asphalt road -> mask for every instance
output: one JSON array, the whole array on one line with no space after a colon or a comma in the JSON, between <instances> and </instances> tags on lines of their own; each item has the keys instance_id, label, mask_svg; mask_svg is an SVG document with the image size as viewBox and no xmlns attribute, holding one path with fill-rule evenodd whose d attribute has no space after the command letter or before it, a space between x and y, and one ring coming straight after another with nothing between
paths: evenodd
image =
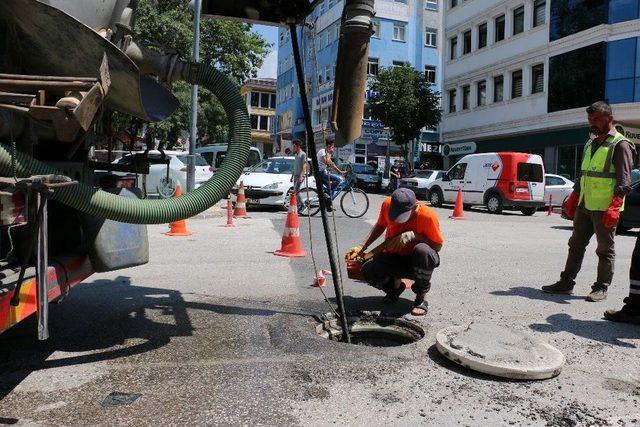
<instances>
[{"instance_id":1,"label":"asphalt road","mask_svg":"<svg viewBox=\"0 0 640 427\"><path fill-rule=\"evenodd\" d=\"M145 266L91 277L51 310L51 341L37 343L35 322L24 322L0 337L0 424L37 425L377 425L634 425L640 423L640 327L608 323L601 318L605 308L619 307L628 290L627 273L635 235L619 236L615 283L606 302L593 304L582 300L595 276L595 245L590 246L575 295L560 297L539 293L538 287L555 281L563 265L571 225L557 216L524 217L518 213L496 216L480 211L466 212L466 221L450 221L450 209L437 209L446 239L441 266L434 275L428 316L414 320L426 330L426 337L414 344L390 348L361 347L323 340L316 335L314 316L330 311L319 290L311 286L314 268L311 257L290 260L269 253L279 247L286 213L267 210L250 212L253 218L236 221L236 229L222 228L223 217L208 217L187 222L194 235L188 238L169 238L161 234L166 226L150 226L151 262ZM457 367L439 355L434 346L436 331L450 325L464 325L474 321L491 322L535 334L562 350L568 361L560 377L538 382L500 380ZM345 301L350 311L371 310L398 316L408 312L413 297L408 291L398 305L384 306L376 289L345 279ZM372 195L372 207L364 219L356 220L335 215L340 252L360 242L375 220L382 198ZM310 222L318 268L328 268L319 216ZM301 218L303 246L310 250L308 222Z\"/></svg>"}]
</instances>

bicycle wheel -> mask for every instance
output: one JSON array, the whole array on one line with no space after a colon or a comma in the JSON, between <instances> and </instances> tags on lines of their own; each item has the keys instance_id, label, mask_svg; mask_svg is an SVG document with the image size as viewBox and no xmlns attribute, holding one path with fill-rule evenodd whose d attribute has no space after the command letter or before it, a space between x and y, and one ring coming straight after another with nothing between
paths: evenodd
<instances>
[{"instance_id":1,"label":"bicycle wheel","mask_svg":"<svg viewBox=\"0 0 640 427\"><path fill-rule=\"evenodd\" d=\"M351 218L358 218L362 216L367 212L369 205L369 200L367 194L359 188L351 188L343 193L340 202L341 208L345 215Z\"/></svg>"},{"instance_id":2,"label":"bicycle wheel","mask_svg":"<svg viewBox=\"0 0 640 427\"><path fill-rule=\"evenodd\" d=\"M306 216L314 216L319 212L320 208L319 200L316 189L308 187L306 187L299 190L297 194L298 200L298 211L299 215Z\"/></svg>"}]
</instances>

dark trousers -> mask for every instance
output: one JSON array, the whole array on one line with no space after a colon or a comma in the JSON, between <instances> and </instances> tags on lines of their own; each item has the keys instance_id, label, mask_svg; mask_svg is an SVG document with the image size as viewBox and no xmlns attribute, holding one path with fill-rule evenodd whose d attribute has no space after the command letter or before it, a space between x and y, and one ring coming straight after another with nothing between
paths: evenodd
<instances>
[{"instance_id":1,"label":"dark trousers","mask_svg":"<svg viewBox=\"0 0 640 427\"><path fill-rule=\"evenodd\" d=\"M563 280L573 284L582 265L586 249L594 233L597 240L597 246L596 253L599 259L598 266L597 279L595 285L596 287L607 288L612 282L614 270L615 254L615 247L614 243L615 231L615 227L609 229L605 228L602 222L603 212L595 211L590 211L581 206L576 209L573 225L573 233L569 241L569 251L565 268L561 276Z\"/></svg>"},{"instance_id":2,"label":"dark trousers","mask_svg":"<svg viewBox=\"0 0 640 427\"><path fill-rule=\"evenodd\" d=\"M640 311L640 234L636 241L634 250L632 255L629 275L630 277L630 289L629 298L625 300L626 303L636 308L639 313Z\"/></svg>"},{"instance_id":3,"label":"dark trousers","mask_svg":"<svg viewBox=\"0 0 640 427\"><path fill-rule=\"evenodd\" d=\"M376 255L369 261L363 265L362 272L367 282L371 285L382 290L389 290L393 283L394 279L405 278L416 281L411 289L417 294L429 292L431 285L430 281L434 269L440 265L440 259L438 253L424 242L416 245L411 254L407 255L403 255L384 253L380 253Z\"/></svg>"}]
</instances>

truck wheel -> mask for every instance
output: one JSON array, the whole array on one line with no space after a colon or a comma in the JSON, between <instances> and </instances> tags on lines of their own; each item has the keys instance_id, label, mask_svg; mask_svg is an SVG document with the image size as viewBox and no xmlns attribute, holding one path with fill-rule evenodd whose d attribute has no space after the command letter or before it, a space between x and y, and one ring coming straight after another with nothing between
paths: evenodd
<instances>
[{"instance_id":1,"label":"truck wheel","mask_svg":"<svg viewBox=\"0 0 640 427\"><path fill-rule=\"evenodd\" d=\"M529 207L525 208L521 208L520 210L524 216L530 216L534 215L537 209L534 207Z\"/></svg>"},{"instance_id":2,"label":"truck wheel","mask_svg":"<svg viewBox=\"0 0 640 427\"><path fill-rule=\"evenodd\" d=\"M434 188L434 189L430 191L429 199L430 203L433 207L441 207L443 202L443 196L441 190L438 188Z\"/></svg>"},{"instance_id":3,"label":"truck wheel","mask_svg":"<svg viewBox=\"0 0 640 427\"><path fill-rule=\"evenodd\" d=\"M503 208L503 204L502 197L499 195L494 193L490 195L489 195L486 202L486 206L489 212L493 214L499 214L502 212Z\"/></svg>"}]
</instances>

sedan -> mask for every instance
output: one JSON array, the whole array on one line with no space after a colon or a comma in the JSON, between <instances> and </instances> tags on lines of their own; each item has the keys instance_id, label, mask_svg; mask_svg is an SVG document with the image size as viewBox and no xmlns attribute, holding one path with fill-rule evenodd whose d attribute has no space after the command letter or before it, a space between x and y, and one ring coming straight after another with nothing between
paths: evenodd
<instances>
[{"instance_id":1,"label":"sedan","mask_svg":"<svg viewBox=\"0 0 640 427\"><path fill-rule=\"evenodd\" d=\"M239 184L243 181L247 206L253 205L278 206L287 209L290 194L293 190L293 183L291 180L295 157L290 156L272 157L263 161L242 174L236 185L231 192L237 194ZM309 176L306 183L301 186L315 188L315 181L313 177Z\"/></svg>"},{"instance_id":2,"label":"sedan","mask_svg":"<svg viewBox=\"0 0 640 427\"><path fill-rule=\"evenodd\" d=\"M370 165L366 164L350 163L350 164L341 166L342 169L350 168L356 179L356 186L364 190L380 191L382 184L382 178L380 174L378 174L377 169Z\"/></svg>"},{"instance_id":3,"label":"sedan","mask_svg":"<svg viewBox=\"0 0 640 427\"><path fill-rule=\"evenodd\" d=\"M446 171L424 170L415 170L410 176L400 179L400 187L408 188L414 191L417 197L426 198L428 197L428 193L430 186L435 180L443 177Z\"/></svg>"},{"instance_id":4,"label":"sedan","mask_svg":"<svg viewBox=\"0 0 640 427\"><path fill-rule=\"evenodd\" d=\"M544 198L545 206L548 206L551 198L553 206L561 206L565 200L573 191L574 183L563 176L551 174L545 174L545 191Z\"/></svg>"},{"instance_id":5,"label":"sedan","mask_svg":"<svg viewBox=\"0 0 640 427\"><path fill-rule=\"evenodd\" d=\"M187 175L188 153L180 151L167 151L161 152L157 150L152 150L147 153L149 164L149 175L139 175L136 184L137 188L142 188L145 194L158 196L162 198L168 198L173 197L179 185L184 193L187 188ZM211 166L199 154L195 154L195 188L199 187L211 178L213 174ZM130 164L134 161L133 156L142 156L144 152L136 152L128 154L113 162L120 165L126 165Z\"/></svg>"}]
</instances>

